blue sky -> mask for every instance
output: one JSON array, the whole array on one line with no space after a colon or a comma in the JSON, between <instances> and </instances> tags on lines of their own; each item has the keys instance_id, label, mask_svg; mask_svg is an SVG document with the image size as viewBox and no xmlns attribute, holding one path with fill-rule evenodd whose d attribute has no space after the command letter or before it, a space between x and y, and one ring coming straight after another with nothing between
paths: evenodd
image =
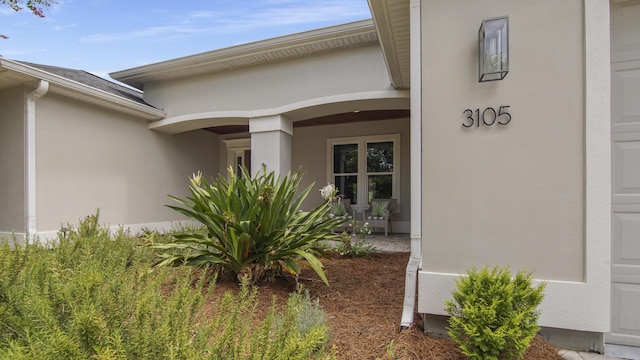
<instances>
[{"instance_id":1,"label":"blue sky","mask_svg":"<svg viewBox=\"0 0 640 360\"><path fill-rule=\"evenodd\" d=\"M12 59L85 70L103 76L110 72L268 38L354 21L371 18L367 0L268 0L261 1L235 0L220 1L214 0L167 1L161 0L59 0L58 4L45 10L46 18L38 18L26 10L15 12L5 5L0 5L0 33L10 37L5 40L0 39L0 55Z\"/></svg>"}]
</instances>

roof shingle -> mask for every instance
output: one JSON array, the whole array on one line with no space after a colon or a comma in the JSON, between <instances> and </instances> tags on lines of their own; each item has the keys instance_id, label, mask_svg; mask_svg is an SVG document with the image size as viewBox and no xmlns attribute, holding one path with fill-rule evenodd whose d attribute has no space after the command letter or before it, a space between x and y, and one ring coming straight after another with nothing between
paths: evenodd
<instances>
[{"instance_id":1,"label":"roof shingle","mask_svg":"<svg viewBox=\"0 0 640 360\"><path fill-rule=\"evenodd\" d=\"M73 69L53 66L20 61L22 64L54 74L100 90L149 106L143 99L143 93L139 91L116 83L82 70Z\"/></svg>"}]
</instances>

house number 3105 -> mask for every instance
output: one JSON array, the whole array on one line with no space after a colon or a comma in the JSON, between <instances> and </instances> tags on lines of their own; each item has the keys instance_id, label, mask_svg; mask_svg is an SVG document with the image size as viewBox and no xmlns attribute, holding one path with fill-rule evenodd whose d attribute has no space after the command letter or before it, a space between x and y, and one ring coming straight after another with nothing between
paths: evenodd
<instances>
[{"instance_id":1,"label":"house number 3105","mask_svg":"<svg viewBox=\"0 0 640 360\"><path fill-rule=\"evenodd\" d=\"M498 125L496 126L507 125L511 120L511 116L508 110L510 106L500 106L497 110L492 107L488 107L484 109L477 108L473 110L471 109L467 109L463 112L465 119L462 126L466 128L470 128L474 126L480 127L480 125L489 126Z\"/></svg>"}]
</instances>

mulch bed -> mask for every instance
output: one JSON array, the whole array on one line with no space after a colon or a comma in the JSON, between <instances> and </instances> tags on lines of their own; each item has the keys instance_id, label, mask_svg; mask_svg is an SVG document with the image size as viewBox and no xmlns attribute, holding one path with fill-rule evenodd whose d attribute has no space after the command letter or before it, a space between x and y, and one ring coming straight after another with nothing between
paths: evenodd
<instances>
[{"instance_id":1,"label":"mulch bed","mask_svg":"<svg viewBox=\"0 0 640 360\"><path fill-rule=\"evenodd\" d=\"M416 314L414 327L400 332L400 323L404 294L404 282L406 267L409 257L409 253L373 253L369 258L351 258L334 255L322 260L330 284L328 288L311 269L304 269L301 274L299 280L310 293L313 298L318 298L322 307L329 317L329 323L332 329L332 342L331 346L335 347L339 359L387 359L388 349L393 349L394 359L436 359L459 360L467 359L460 352L452 340L429 337L423 334L421 317ZM277 294L280 304L284 304L290 292L295 291L295 282L279 279L274 282L260 285L258 293L260 311L266 311L271 303L272 296ZM523 359L564 360L557 353L557 349L537 336ZM233 281L219 279L216 293L220 294L228 290L237 291L238 285Z\"/></svg>"}]
</instances>

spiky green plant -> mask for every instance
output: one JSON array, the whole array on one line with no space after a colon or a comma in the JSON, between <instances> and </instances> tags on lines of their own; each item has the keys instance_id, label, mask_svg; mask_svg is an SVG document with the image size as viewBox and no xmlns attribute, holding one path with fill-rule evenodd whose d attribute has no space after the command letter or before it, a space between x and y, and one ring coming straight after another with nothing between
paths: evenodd
<instances>
[{"instance_id":1,"label":"spiky green plant","mask_svg":"<svg viewBox=\"0 0 640 360\"><path fill-rule=\"evenodd\" d=\"M171 242L152 245L161 251L161 264L184 264L193 265L216 264L235 273L240 278L247 276L253 284L278 270L283 270L292 274L299 274L300 269L296 260L304 259L315 272L328 284L319 256L322 251L313 246L317 241L334 239L338 236L332 233L331 229L342 224L345 220L328 217L329 206L325 202L310 211L303 211L299 208L314 184L298 193L302 178L301 170L281 178L273 173L260 172L253 178L244 167L238 176L230 167L230 181L220 174L210 185L200 174L192 176L189 188L191 196L185 199L169 196L184 207L168 205L173 209L203 224L206 228L204 232L188 232L176 234Z\"/></svg>"}]
</instances>

